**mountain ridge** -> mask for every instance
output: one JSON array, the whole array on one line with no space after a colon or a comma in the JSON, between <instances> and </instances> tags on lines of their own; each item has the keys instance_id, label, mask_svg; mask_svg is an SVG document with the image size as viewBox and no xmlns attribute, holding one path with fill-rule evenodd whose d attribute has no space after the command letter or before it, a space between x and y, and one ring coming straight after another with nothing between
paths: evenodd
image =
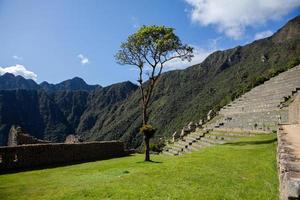
<instances>
[{"instance_id":1,"label":"mountain ridge","mask_svg":"<svg viewBox=\"0 0 300 200\"><path fill-rule=\"evenodd\" d=\"M97 84L95 85L90 85L86 83L83 79L79 77L75 77L71 79L68 79L59 83L55 84L49 83L47 81L43 81L43 82L39 84L35 82L35 81L31 79L27 79L22 76L18 75L17 76L11 73L6 73L0 76L0 90L13 90L18 89L33 90L37 90L42 89L48 92L53 92L66 90L77 91L81 90L86 91L91 91L97 88L99 88L103 87Z\"/></svg>"},{"instance_id":2,"label":"mountain ridge","mask_svg":"<svg viewBox=\"0 0 300 200\"><path fill-rule=\"evenodd\" d=\"M292 67L300 62L300 24L300 17L296 17L276 32L273 36L255 41L249 44L222 51L217 51L209 55L202 63L194 65L183 70L168 71L162 74L156 86L150 109L150 121L158 130L154 141L171 136L174 131L178 131L190 121L196 121L206 117L206 113L212 109L216 111L231 101L252 88L273 76ZM27 129L32 130L33 135L41 139L49 139L55 141L62 141L67 134L78 134L85 140L123 140L128 148L138 148L142 142L142 137L138 130L141 124L140 105L140 95L136 85L130 82L124 82L105 87L98 87L90 91L86 90L63 90L51 92L40 91L36 94L31 93L32 97L24 95L18 95L18 90L6 91L0 91L0 144L4 144L7 136L6 129L15 122ZM14 115L8 112L9 103L16 105L15 110L21 109L18 104L23 101L39 102L39 106L36 110L34 116L27 116L18 112L18 118L9 120L5 117ZM33 117L40 121L40 131L34 126L34 122L26 119ZM10 102L4 101L7 95L14 97ZM288 38L283 37L288 34ZM33 107L34 105L27 105Z\"/></svg>"}]
</instances>

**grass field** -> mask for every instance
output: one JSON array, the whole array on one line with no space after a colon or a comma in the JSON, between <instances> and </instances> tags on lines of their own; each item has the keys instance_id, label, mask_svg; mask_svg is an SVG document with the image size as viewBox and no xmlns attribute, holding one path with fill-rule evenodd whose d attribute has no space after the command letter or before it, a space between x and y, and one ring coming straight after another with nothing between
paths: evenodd
<instances>
[{"instance_id":1,"label":"grass field","mask_svg":"<svg viewBox=\"0 0 300 200\"><path fill-rule=\"evenodd\" d=\"M127 199L175 199L184 200L189 199L202 200L223 200L227 199L242 200L246 199L253 200L274 200L278 199L278 185L276 165L276 146L275 135L267 135L263 136L257 136L237 142L204 149L204 150L183 156L178 157L160 156L152 156L153 163L147 163L143 162L143 155L135 155L127 157L81 164L63 167L2 175L0 177L0 200L14 199L18 200L35 199L73 199L116 199L120 200Z\"/></svg>"}]
</instances>

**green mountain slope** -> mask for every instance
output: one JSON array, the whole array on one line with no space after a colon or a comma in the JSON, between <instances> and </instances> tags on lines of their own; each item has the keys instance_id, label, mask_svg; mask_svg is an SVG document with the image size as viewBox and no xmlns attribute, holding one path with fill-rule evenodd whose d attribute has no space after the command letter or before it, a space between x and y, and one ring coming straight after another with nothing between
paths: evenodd
<instances>
[{"instance_id":1,"label":"green mountain slope","mask_svg":"<svg viewBox=\"0 0 300 200\"><path fill-rule=\"evenodd\" d=\"M205 117L207 112L211 109L217 110L224 105L252 88L280 72L284 71L300 62L300 16L290 22L271 37L256 41L243 47L239 46L235 48L223 51L217 51L206 58L201 64L193 66L184 70L171 71L163 74L157 85L151 107L151 116L150 121L158 130L156 135L156 139L165 136L170 136L175 130L179 130L190 121L197 121L201 118ZM95 126L91 129L93 133L90 139L103 139L120 138L127 142L130 146L136 147L141 143L142 139L137 130L141 122L139 107L139 101L140 95L138 90L127 101L122 104L114 111L102 123L106 126Z\"/></svg>"},{"instance_id":2,"label":"green mountain slope","mask_svg":"<svg viewBox=\"0 0 300 200\"><path fill-rule=\"evenodd\" d=\"M54 142L63 142L68 134L76 134L76 129L79 127L83 129L88 125L86 118L89 108L95 115L95 119L99 119L104 116L103 114L115 107L119 103L123 101L136 90L137 86L129 82L125 82L102 88L100 87L91 92L86 91L73 91L69 90L59 91L49 93L43 90L0 90L0 145L5 145L7 142L9 129L10 129L12 125L19 125L22 127L29 133L37 138L50 140Z\"/></svg>"}]
</instances>

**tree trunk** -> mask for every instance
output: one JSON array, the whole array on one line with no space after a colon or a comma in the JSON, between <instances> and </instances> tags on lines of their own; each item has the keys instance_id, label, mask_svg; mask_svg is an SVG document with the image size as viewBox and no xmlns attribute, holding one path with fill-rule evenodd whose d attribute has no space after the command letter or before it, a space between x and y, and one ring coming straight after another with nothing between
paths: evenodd
<instances>
[{"instance_id":1,"label":"tree trunk","mask_svg":"<svg viewBox=\"0 0 300 200\"><path fill-rule=\"evenodd\" d=\"M147 110L146 105L143 105L143 125L147 125L148 118L147 120L148 117L147 116Z\"/></svg>"},{"instance_id":2,"label":"tree trunk","mask_svg":"<svg viewBox=\"0 0 300 200\"><path fill-rule=\"evenodd\" d=\"M145 161L150 161L150 138L146 135L144 135L145 151ZM144 104L143 107L143 125L147 125L148 120L147 111L147 105Z\"/></svg>"},{"instance_id":3,"label":"tree trunk","mask_svg":"<svg viewBox=\"0 0 300 200\"><path fill-rule=\"evenodd\" d=\"M149 138L145 136L144 135L145 149L145 161L150 161L150 148L149 144L150 138Z\"/></svg>"},{"instance_id":4,"label":"tree trunk","mask_svg":"<svg viewBox=\"0 0 300 200\"><path fill-rule=\"evenodd\" d=\"M152 90L154 86L154 82L152 80L148 90L146 94L144 94L144 91L143 86L141 81L140 86L142 97L142 102L141 100L142 106L142 112L143 122L143 126L147 125L148 121L148 111L147 113L150 98L152 94ZM145 151L145 161L151 161L150 158L150 137L146 135L144 135ZM141 77L141 74L140 75Z\"/></svg>"}]
</instances>

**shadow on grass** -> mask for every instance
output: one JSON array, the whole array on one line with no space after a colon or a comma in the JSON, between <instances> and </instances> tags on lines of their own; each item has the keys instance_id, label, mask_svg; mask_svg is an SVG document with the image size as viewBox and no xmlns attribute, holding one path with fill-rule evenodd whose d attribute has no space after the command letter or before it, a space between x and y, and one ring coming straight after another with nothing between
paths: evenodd
<instances>
[{"instance_id":1,"label":"shadow on grass","mask_svg":"<svg viewBox=\"0 0 300 200\"><path fill-rule=\"evenodd\" d=\"M151 161L139 161L135 163L150 163L160 164L164 163L160 161L155 161L149 160Z\"/></svg>"},{"instance_id":2,"label":"shadow on grass","mask_svg":"<svg viewBox=\"0 0 300 200\"><path fill-rule=\"evenodd\" d=\"M102 161L107 160L118 158L133 156L134 155L127 153L129 154L117 155L116 155L105 157L101 159L93 159L78 161L71 161L60 163L47 164L43 164L36 166L18 167L20 168L5 169L1 171L0 170L0 175L5 174L9 174L21 172L32 171L37 170L50 169L55 168L68 166L72 165L76 165L86 163Z\"/></svg>"},{"instance_id":3,"label":"shadow on grass","mask_svg":"<svg viewBox=\"0 0 300 200\"><path fill-rule=\"evenodd\" d=\"M273 143L277 141L277 138L273 138L275 139L266 140L256 141L248 141L234 142L226 143L225 145L239 146L248 145L255 145L264 144L268 144Z\"/></svg>"}]
</instances>

